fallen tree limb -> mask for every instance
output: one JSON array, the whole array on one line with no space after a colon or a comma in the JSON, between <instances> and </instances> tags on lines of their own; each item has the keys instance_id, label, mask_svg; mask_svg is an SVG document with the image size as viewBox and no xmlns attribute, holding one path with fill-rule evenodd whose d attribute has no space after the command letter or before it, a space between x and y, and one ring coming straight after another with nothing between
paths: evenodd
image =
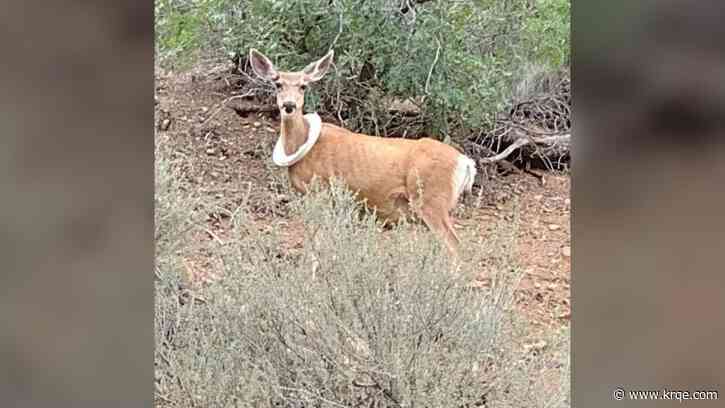
<instances>
[{"instance_id":1,"label":"fallen tree limb","mask_svg":"<svg viewBox=\"0 0 725 408\"><path fill-rule=\"evenodd\" d=\"M505 159L516 150L524 146L532 144L539 145L554 145L560 143L569 143L571 136L569 133L564 135L540 137L522 136L518 138L510 145L500 153L493 156L479 159L481 163L493 163Z\"/></svg>"},{"instance_id":2,"label":"fallen tree limb","mask_svg":"<svg viewBox=\"0 0 725 408\"><path fill-rule=\"evenodd\" d=\"M245 117L250 113L270 113L277 112L279 108L275 105L258 105L254 104L250 105L244 105L237 104L229 106L239 115Z\"/></svg>"}]
</instances>

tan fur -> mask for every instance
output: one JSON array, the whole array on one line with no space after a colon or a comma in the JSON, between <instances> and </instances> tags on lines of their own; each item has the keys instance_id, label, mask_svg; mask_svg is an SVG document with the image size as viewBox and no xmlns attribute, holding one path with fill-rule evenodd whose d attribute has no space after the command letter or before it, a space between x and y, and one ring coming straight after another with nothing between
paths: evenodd
<instances>
[{"instance_id":1,"label":"tan fur","mask_svg":"<svg viewBox=\"0 0 725 408\"><path fill-rule=\"evenodd\" d=\"M333 177L338 177L385 220L393 222L414 213L421 217L428 227L440 235L451 252L455 254L459 241L454 230L450 214L462 191L454 191L454 173L462 155L452 147L432 139L426 138L416 140L384 138L355 133L331 124L323 123L318 141L302 159L288 168L289 178L294 189L304 193L315 175L324 182ZM315 69L327 56L299 72L277 72L268 60L256 63L262 68L254 68L258 75L274 80L278 85L277 99L281 115L281 134L286 154L292 154L307 140L308 129L302 115L303 88L308 76L314 74L322 77ZM298 108L289 114L282 108L285 103L294 103ZM254 50L251 54L254 65ZM259 72L269 68L270 72ZM423 197L418 197L420 190Z\"/></svg>"}]
</instances>

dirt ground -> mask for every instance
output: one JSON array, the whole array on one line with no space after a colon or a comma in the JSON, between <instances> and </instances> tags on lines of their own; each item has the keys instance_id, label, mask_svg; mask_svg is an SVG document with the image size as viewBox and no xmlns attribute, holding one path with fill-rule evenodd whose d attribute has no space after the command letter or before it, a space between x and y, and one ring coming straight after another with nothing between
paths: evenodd
<instances>
[{"instance_id":1,"label":"dirt ground","mask_svg":"<svg viewBox=\"0 0 725 408\"><path fill-rule=\"evenodd\" d=\"M156 130L166 135L173 145L174 152L188 159L184 175L194 187L217 200L222 207L232 210L244 201L254 210L255 220L261 229L275 221L275 225L285 225L290 237L297 236L292 232L300 225L287 215L284 204L291 194L282 173L271 165L271 151L278 134L279 122L268 114L251 113L245 119L222 103L236 93L236 89L226 70L212 67L200 67L181 73L174 73L156 69ZM468 201L469 205L456 220L457 228L485 235L497 219L512 217L516 203L520 221L517 244L519 261L526 274L516 292L517 305L532 324L547 327L568 325L570 317L570 181L568 176L549 173L543 175L544 184L535 177L524 173L513 173L497 178L476 197ZM207 232L200 235L199 239L224 239L229 233L228 219L221 215L211 213L207 219ZM195 273L202 275L211 262L202 254L191 260ZM301 242L290 242L292 248Z\"/></svg>"}]
</instances>

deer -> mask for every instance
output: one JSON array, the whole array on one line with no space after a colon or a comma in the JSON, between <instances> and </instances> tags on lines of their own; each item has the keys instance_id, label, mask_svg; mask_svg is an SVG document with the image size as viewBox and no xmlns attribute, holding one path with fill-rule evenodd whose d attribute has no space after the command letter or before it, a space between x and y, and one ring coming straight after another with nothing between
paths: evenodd
<instances>
[{"instance_id":1,"label":"deer","mask_svg":"<svg viewBox=\"0 0 725 408\"><path fill-rule=\"evenodd\" d=\"M309 85L322 79L332 65L334 50L299 71L281 71L262 53L252 47L249 53L249 61L254 74L265 81L272 82L276 88L276 101L280 116L280 133L271 156L275 165L287 168L289 181L294 190L304 194L315 177L325 183L338 178L385 223L394 223L404 217L416 216L442 240L451 255L457 258L460 241L454 229L450 213L464 192L471 192L476 172L476 165L474 161L451 146L431 138L410 139L373 136L354 132L330 123L323 123L317 113L303 114L304 94Z\"/></svg>"}]
</instances>

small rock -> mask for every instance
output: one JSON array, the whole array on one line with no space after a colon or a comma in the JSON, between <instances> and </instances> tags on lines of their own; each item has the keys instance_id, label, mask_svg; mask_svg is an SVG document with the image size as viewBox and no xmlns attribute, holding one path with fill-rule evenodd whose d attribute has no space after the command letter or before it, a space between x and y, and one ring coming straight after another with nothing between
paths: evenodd
<instances>
[{"instance_id":1,"label":"small rock","mask_svg":"<svg viewBox=\"0 0 725 408\"><path fill-rule=\"evenodd\" d=\"M210 155L212 155L216 153L216 150L213 148L208 148L207 150L206 148L206 153Z\"/></svg>"},{"instance_id":2,"label":"small rock","mask_svg":"<svg viewBox=\"0 0 725 408\"><path fill-rule=\"evenodd\" d=\"M564 202L566 206L570 206L571 202L571 201L568 197Z\"/></svg>"},{"instance_id":3,"label":"small rock","mask_svg":"<svg viewBox=\"0 0 725 408\"><path fill-rule=\"evenodd\" d=\"M549 223L548 228L551 231L555 231L560 229L560 226L555 224L550 224Z\"/></svg>"},{"instance_id":4,"label":"small rock","mask_svg":"<svg viewBox=\"0 0 725 408\"><path fill-rule=\"evenodd\" d=\"M569 246L564 246L563 248L562 246L561 252L564 257L571 257L571 247Z\"/></svg>"},{"instance_id":5,"label":"small rock","mask_svg":"<svg viewBox=\"0 0 725 408\"><path fill-rule=\"evenodd\" d=\"M169 120L171 119L165 119L161 122L160 129L164 131L165 131L169 129L171 121Z\"/></svg>"},{"instance_id":6,"label":"small rock","mask_svg":"<svg viewBox=\"0 0 725 408\"><path fill-rule=\"evenodd\" d=\"M267 127L266 129L267 131L272 133L276 132L274 128L270 127Z\"/></svg>"},{"instance_id":7,"label":"small rock","mask_svg":"<svg viewBox=\"0 0 725 408\"><path fill-rule=\"evenodd\" d=\"M259 122L254 122L253 125L254 127L258 127L262 124Z\"/></svg>"},{"instance_id":8,"label":"small rock","mask_svg":"<svg viewBox=\"0 0 725 408\"><path fill-rule=\"evenodd\" d=\"M208 108L206 107L201 107L201 111L204 113L206 113L208 110Z\"/></svg>"},{"instance_id":9,"label":"small rock","mask_svg":"<svg viewBox=\"0 0 725 408\"><path fill-rule=\"evenodd\" d=\"M543 195L539 194L540 195L535 195L534 198L535 200L540 201L543 199Z\"/></svg>"}]
</instances>

